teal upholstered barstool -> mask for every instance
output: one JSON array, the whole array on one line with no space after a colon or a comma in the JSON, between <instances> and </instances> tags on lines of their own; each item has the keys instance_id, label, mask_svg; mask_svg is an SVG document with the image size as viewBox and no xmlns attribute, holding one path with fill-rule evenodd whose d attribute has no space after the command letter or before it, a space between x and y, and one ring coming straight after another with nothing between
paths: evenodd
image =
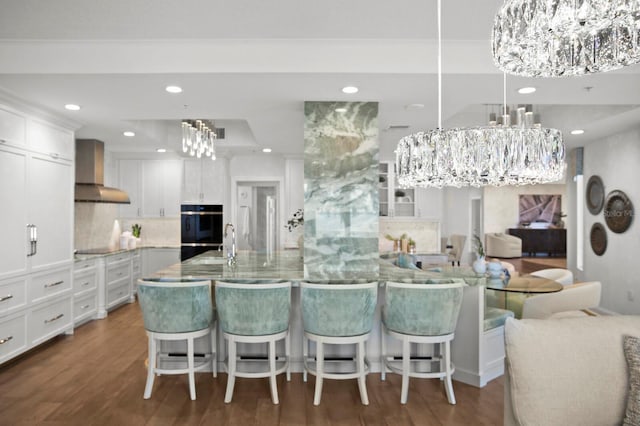
<instances>
[{"instance_id":1,"label":"teal upholstered barstool","mask_svg":"<svg viewBox=\"0 0 640 426\"><path fill-rule=\"evenodd\" d=\"M314 400L314 405L320 404L323 383L323 379L357 379L362 403L364 406L369 404L366 386L366 376L368 372L367 362L365 358L365 341L369 338L372 327L377 298L378 282L371 282L348 284L334 284L301 282L301 301L304 331L303 344L304 371L302 379L307 380L307 372L316 376ZM337 345L356 344L355 372L344 373L340 372L326 372L325 367L325 358L324 343ZM308 356L310 340L316 342L316 361L314 370L311 363L313 359Z\"/></svg>"},{"instance_id":2,"label":"teal upholstered barstool","mask_svg":"<svg viewBox=\"0 0 640 426\"><path fill-rule=\"evenodd\" d=\"M204 369L210 364L215 378L217 374L216 337L216 325L212 299L211 284L209 280L199 281L158 279L154 280L144 280L138 280L138 287L137 291L139 303L142 310L144 325L148 338L148 370L144 398L148 400L151 396L155 375L168 374L188 374L190 395L191 400L196 400L195 381L195 372ZM159 368L159 350L161 341L187 341L187 368ZM209 360L195 366L194 340L206 336L210 336L211 342L211 354Z\"/></svg>"},{"instance_id":3,"label":"teal upholstered barstool","mask_svg":"<svg viewBox=\"0 0 640 426\"><path fill-rule=\"evenodd\" d=\"M216 302L221 329L224 337L228 342L228 355L227 364L228 378L225 399L225 403L231 403L236 377L258 378L269 377L272 400L275 405L279 403L276 380L276 376L286 371L287 380L290 381L289 359L290 353L290 342L289 327L291 300L291 282L260 280L231 280L226 282L217 281L215 286ZM268 371L254 372L237 371L237 350L236 345L238 343L268 343ZM285 357L283 365L276 369L276 342L285 339Z\"/></svg>"},{"instance_id":4,"label":"teal upholstered barstool","mask_svg":"<svg viewBox=\"0 0 640 426\"><path fill-rule=\"evenodd\" d=\"M454 369L451 359L450 344L453 339L462 301L464 283L460 282L433 284L422 284L386 282L385 301L382 312L381 333L382 380L384 380L387 366L394 373L402 374L401 404L406 404L408 397L409 377L426 378L444 378L447 397L450 404L455 404L455 397L452 385L452 376ZM411 360L411 343L439 345L438 357L440 361L440 371L420 372L410 366L421 360ZM392 360L387 358L385 338L386 334L402 341L402 360L400 369Z\"/></svg>"}]
</instances>

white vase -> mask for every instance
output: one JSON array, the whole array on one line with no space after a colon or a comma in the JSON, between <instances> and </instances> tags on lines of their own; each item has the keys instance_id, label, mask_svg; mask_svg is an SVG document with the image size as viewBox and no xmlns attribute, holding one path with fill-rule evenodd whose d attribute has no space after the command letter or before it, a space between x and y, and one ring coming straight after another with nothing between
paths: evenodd
<instances>
[{"instance_id":1,"label":"white vase","mask_svg":"<svg viewBox=\"0 0 640 426\"><path fill-rule=\"evenodd\" d=\"M486 273L486 268L487 268L484 256L478 256L476 260L473 262L472 267L474 271L476 273L481 275Z\"/></svg>"}]
</instances>

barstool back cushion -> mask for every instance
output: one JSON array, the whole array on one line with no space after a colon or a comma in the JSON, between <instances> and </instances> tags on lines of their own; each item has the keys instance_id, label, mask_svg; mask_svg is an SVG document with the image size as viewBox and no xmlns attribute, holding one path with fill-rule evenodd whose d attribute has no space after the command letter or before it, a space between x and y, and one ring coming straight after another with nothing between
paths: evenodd
<instances>
[{"instance_id":1,"label":"barstool back cushion","mask_svg":"<svg viewBox=\"0 0 640 426\"><path fill-rule=\"evenodd\" d=\"M291 282L286 282L255 280L240 280L236 281L217 281L215 287L215 294L219 321L222 331L230 334L250 336L261 336L279 333L287 330L289 325L291 298Z\"/></svg>"},{"instance_id":2,"label":"barstool back cushion","mask_svg":"<svg viewBox=\"0 0 640 426\"><path fill-rule=\"evenodd\" d=\"M463 296L464 283L458 282L443 284L419 284L386 282L385 303L382 313L382 321L388 329L403 334L426 336L436 336L450 334L455 331Z\"/></svg>"},{"instance_id":3,"label":"barstool back cushion","mask_svg":"<svg viewBox=\"0 0 640 426\"><path fill-rule=\"evenodd\" d=\"M301 287L302 308L304 331L323 336L342 337L362 335L371 332L377 300L378 282L359 284L321 284L302 282Z\"/></svg>"},{"instance_id":4,"label":"barstool back cushion","mask_svg":"<svg viewBox=\"0 0 640 426\"><path fill-rule=\"evenodd\" d=\"M142 310L145 330L161 333L180 333L196 331L208 328L213 320L213 312L211 288L211 281L151 281L139 280L137 293L140 306Z\"/></svg>"}]
</instances>

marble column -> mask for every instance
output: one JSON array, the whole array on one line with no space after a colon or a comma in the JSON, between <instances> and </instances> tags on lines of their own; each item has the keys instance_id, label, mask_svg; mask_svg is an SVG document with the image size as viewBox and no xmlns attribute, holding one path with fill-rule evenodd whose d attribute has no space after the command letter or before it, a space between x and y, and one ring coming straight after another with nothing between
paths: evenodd
<instances>
[{"instance_id":1,"label":"marble column","mask_svg":"<svg viewBox=\"0 0 640 426\"><path fill-rule=\"evenodd\" d=\"M356 279L377 280L379 271L378 228L379 199L378 194L378 102L305 102L304 159L304 260L305 280L347 280Z\"/></svg>"}]
</instances>

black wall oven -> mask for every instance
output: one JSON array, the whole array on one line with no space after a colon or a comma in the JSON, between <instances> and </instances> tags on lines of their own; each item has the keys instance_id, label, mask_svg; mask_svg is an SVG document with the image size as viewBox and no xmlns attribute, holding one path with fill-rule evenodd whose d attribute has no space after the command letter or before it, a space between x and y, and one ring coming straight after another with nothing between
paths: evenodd
<instances>
[{"instance_id":1,"label":"black wall oven","mask_svg":"<svg viewBox=\"0 0 640 426\"><path fill-rule=\"evenodd\" d=\"M207 251L212 250L218 250L223 244L223 205L203 205L183 204L181 207L181 260L185 260Z\"/></svg>"}]
</instances>

